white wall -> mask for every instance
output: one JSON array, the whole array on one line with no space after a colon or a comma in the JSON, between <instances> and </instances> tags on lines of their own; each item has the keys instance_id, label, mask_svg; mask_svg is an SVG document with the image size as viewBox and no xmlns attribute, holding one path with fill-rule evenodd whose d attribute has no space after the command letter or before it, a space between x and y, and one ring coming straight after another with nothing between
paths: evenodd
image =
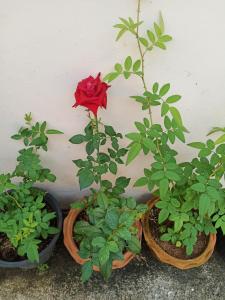
<instances>
[{"instance_id":1,"label":"white wall","mask_svg":"<svg viewBox=\"0 0 225 300\"><path fill-rule=\"evenodd\" d=\"M20 126L24 113L32 110L35 120L47 120L50 127L57 128L65 132L65 135L52 139L50 143L50 150L47 154L43 153L43 161L54 171L58 178L56 184L48 184L48 188L63 201L70 201L80 197L84 193L79 193L78 181L75 177L75 168L71 161L84 155L83 147L70 144L68 140L73 134L80 133L87 121L84 110L80 108L74 111L71 107L74 102L73 93L77 82L90 74L105 73L110 71L115 62L122 61L127 54L137 55L136 46L133 40L127 36L119 43L115 43L115 30L111 28L119 16L136 16L136 0L131 0L28 0L0 0L1 7L0 14L0 137L1 144L0 153L0 172L14 169L17 150L22 146L9 138ZM188 141L203 139L208 130L213 126L225 126L225 98L225 41L224 37L225 27L225 0L213 0L143 0L142 17L150 27L161 9L164 16L167 32L175 38L168 46L168 51L156 50L146 60L146 71L149 84L155 81L162 83L171 82L172 90L183 95L183 100L179 105L186 125L191 132L188 137ZM141 83L134 79L129 81L122 80L114 82L109 92L107 111L101 111L101 118L125 133L133 129L133 121L144 117L139 109L139 105L129 99L129 95L141 93ZM131 176L135 179L142 175L142 168L150 164L150 158L142 156L130 166L120 170L120 175ZM189 159L195 151L179 145L181 159ZM137 195L145 193L147 189L137 190L130 187L129 193Z\"/></svg>"}]
</instances>

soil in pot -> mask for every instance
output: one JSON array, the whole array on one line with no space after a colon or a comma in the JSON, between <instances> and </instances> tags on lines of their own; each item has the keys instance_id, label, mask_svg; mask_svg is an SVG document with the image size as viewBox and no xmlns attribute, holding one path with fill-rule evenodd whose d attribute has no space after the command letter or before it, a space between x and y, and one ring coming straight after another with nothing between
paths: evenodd
<instances>
[{"instance_id":1,"label":"soil in pot","mask_svg":"<svg viewBox=\"0 0 225 300\"><path fill-rule=\"evenodd\" d=\"M5 234L1 233L0 234L0 260L2 260L10 262L16 262L26 260L27 258L23 256L20 256L18 255L16 250L11 243ZM51 241L53 239L54 235L49 235L46 240L40 237L41 242L39 245L38 249L39 253L47 247ZM50 221L50 226L55 227L57 227L57 220L56 218ZM45 210L46 208L48 212L53 212L53 210L50 205L46 204L44 208Z\"/></svg>"},{"instance_id":2,"label":"soil in pot","mask_svg":"<svg viewBox=\"0 0 225 300\"><path fill-rule=\"evenodd\" d=\"M179 259L192 259L197 257L202 254L207 246L208 245L209 237L202 233L199 234L198 237L197 241L194 247L193 252L191 255L187 255L186 252L186 248L184 247L177 247L173 244L169 242L159 240L161 235L160 230L158 222L158 217L160 210L154 206L151 210L149 216L149 227L152 235L157 244L167 253L172 256ZM169 222L167 225L170 226Z\"/></svg>"}]
</instances>

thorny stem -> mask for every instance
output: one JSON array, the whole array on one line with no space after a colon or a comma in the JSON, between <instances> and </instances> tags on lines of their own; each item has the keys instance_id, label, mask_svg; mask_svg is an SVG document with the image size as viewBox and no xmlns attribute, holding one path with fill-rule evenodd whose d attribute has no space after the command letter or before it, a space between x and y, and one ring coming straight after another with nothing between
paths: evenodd
<instances>
[{"instance_id":1,"label":"thorny stem","mask_svg":"<svg viewBox=\"0 0 225 300\"><path fill-rule=\"evenodd\" d=\"M137 24L138 22L136 33L136 38L140 55L141 59L141 61L142 75L140 76L142 81L145 92L147 91L147 87L145 79L145 73L144 56L145 54L142 49L139 38L139 28L140 16L140 12L141 0L138 0L137 17ZM151 125L153 125L153 123L151 107L149 107L149 111L150 121Z\"/></svg>"},{"instance_id":2,"label":"thorny stem","mask_svg":"<svg viewBox=\"0 0 225 300\"><path fill-rule=\"evenodd\" d=\"M97 155L97 162L100 167L99 159L100 147L100 143L99 128L99 121L96 115L95 118L95 129L98 136L98 140ZM99 180L100 188L102 183L101 175L99 175Z\"/></svg>"}]
</instances>

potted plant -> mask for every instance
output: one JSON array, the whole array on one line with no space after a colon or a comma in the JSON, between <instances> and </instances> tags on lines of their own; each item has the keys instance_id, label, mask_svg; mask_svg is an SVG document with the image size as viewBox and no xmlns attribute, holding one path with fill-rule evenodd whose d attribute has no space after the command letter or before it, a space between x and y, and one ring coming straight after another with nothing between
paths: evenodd
<instances>
[{"instance_id":1,"label":"potted plant","mask_svg":"<svg viewBox=\"0 0 225 300\"><path fill-rule=\"evenodd\" d=\"M156 81L151 88L147 85L145 73L145 55L156 47L166 49L165 43L173 39L165 33L164 24L161 14L158 23L154 23L154 30L148 29L145 35L140 34L140 27L143 23L140 19L140 0L138 0L137 20L120 18L121 23L114 25L119 31L117 39L120 39L123 34L130 33L136 38L139 55L139 59L133 59L129 55L125 60L124 64L116 63L114 71L106 75L105 80L110 82L122 74L126 79L133 75L137 76L142 80L144 91L140 95L130 97L141 104L142 110L147 111L147 116L140 122L135 122L136 131L127 134L126 137L131 141L127 157L127 164L131 163L142 151L146 155L150 154L151 164L150 168L144 169L144 175L135 182L135 187L147 186L153 197L148 203L149 209L143 219L143 225L144 235L148 245L153 252L161 261L183 269L191 268L202 264L208 260L212 253L215 245L217 228L222 228L225 234L225 193L221 180L224 175L225 161L225 134L216 141L209 139L205 142L198 142L190 143L189 146L199 149L198 156L190 162L178 163L176 159L177 154L174 144L177 139L185 144L185 134L187 130L184 125L179 111L174 104L180 100L182 96L175 94L169 94L170 86L169 82L160 86ZM154 106L158 106L161 112L162 123L155 122L152 112ZM221 129L216 128L211 133Z\"/></svg>"},{"instance_id":2,"label":"potted plant","mask_svg":"<svg viewBox=\"0 0 225 300\"><path fill-rule=\"evenodd\" d=\"M58 134L63 133L57 130L47 129L47 122L32 124L32 118L30 113L25 115L26 126L21 127L18 133L12 136L12 139L18 140L22 140L25 146L19 153L15 170L11 173L0 175L0 267L7 268L33 268L46 262L52 253L56 243L59 237L62 225L62 214L58 203L53 196L46 192L35 187L35 183L47 181L54 182L56 178L49 169L43 167L38 153L40 149L47 151L48 135L53 134ZM18 183L14 183L16 179Z\"/></svg>"},{"instance_id":3,"label":"potted plant","mask_svg":"<svg viewBox=\"0 0 225 300\"><path fill-rule=\"evenodd\" d=\"M90 76L79 83L75 93L76 102L74 107L80 105L86 107L89 121L84 130L84 134L76 134L70 140L71 143L76 144L84 143L86 150L86 159L77 159L73 161L78 168L77 176L79 177L80 190L82 190L95 184L95 188L90 188L90 195L86 197L82 200L74 203L64 223L64 243L71 255L77 263L82 264L82 282L88 281L94 271L100 271L106 281L109 277L113 269L124 267L136 254L140 252L141 246L142 227L139 220L146 209L146 205L142 204L137 204L134 198L122 196L131 179L124 177L117 177L114 184L109 180L103 177L109 173L116 175L117 173L118 165L123 164L123 157L127 154L127 149L120 147L119 141L122 137L121 133L117 133L112 126L103 124L101 120L97 115L97 111L100 106L106 108L107 102L107 96L106 92L109 86L100 80L100 74L95 78Z\"/></svg>"}]
</instances>

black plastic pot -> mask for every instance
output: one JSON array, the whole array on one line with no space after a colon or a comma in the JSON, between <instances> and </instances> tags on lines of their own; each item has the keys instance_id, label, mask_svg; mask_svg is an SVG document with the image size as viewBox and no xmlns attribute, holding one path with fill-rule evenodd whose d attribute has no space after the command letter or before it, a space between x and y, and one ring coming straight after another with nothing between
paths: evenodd
<instances>
[{"instance_id":1,"label":"black plastic pot","mask_svg":"<svg viewBox=\"0 0 225 300\"><path fill-rule=\"evenodd\" d=\"M26 260L11 262L0 260L0 268L12 268L29 269L36 268L39 264L43 264L47 262L51 256L55 247L56 243L59 238L62 229L62 225L63 221L61 208L60 207L57 201L52 195L47 193L44 198L46 203L56 212L57 223L57 227L60 231L59 233L55 234L51 241L50 242L45 249L42 250L39 254L39 263L33 263Z\"/></svg>"}]
</instances>

